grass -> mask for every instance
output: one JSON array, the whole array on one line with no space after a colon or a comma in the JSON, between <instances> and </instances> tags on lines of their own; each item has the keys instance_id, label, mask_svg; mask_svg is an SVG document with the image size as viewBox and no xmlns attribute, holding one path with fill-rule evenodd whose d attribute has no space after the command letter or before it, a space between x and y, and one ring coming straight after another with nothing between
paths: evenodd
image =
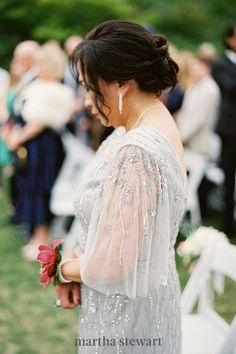
<instances>
[{"instance_id":1,"label":"grass","mask_svg":"<svg viewBox=\"0 0 236 354\"><path fill-rule=\"evenodd\" d=\"M16 228L9 224L5 224L1 223L0 230L0 275L1 279L0 292L0 353L15 354L72 354L77 352L76 348L74 344L77 337L78 310L64 310L55 308L52 304L55 298L54 286L44 289L38 282L39 263L31 263L24 260L21 256L21 248L25 243L21 238ZM2 194L0 197L0 216L2 221L7 216L8 202L6 195Z\"/></svg>"},{"instance_id":2,"label":"grass","mask_svg":"<svg viewBox=\"0 0 236 354\"><path fill-rule=\"evenodd\" d=\"M226 277L225 278L225 284L224 293L219 295L220 294L215 293L215 308L219 315L220 314L229 324L231 323L233 318L236 314L236 283L231 280L230 278ZM177 267L179 274L182 291L190 275L188 273L183 267L180 257L177 255L176 260L177 258ZM195 313L197 309L197 304L196 304L193 311Z\"/></svg>"},{"instance_id":3,"label":"grass","mask_svg":"<svg viewBox=\"0 0 236 354\"><path fill-rule=\"evenodd\" d=\"M52 306L53 301L55 298L54 288L43 289L38 283L38 277L39 264L26 262L21 256L21 248L25 243L20 236L17 228L7 223L0 223L0 275L1 279L0 292L0 353L15 354L72 354L77 352L74 342L77 337L78 310L66 310L58 309ZM226 278L226 286L224 294L216 297L216 307L219 313L230 323L236 311L236 284ZM0 220L6 219L9 204L6 191L0 197ZM188 278L188 274L183 267L181 260L177 255L177 263L182 289L186 283Z\"/></svg>"}]
</instances>

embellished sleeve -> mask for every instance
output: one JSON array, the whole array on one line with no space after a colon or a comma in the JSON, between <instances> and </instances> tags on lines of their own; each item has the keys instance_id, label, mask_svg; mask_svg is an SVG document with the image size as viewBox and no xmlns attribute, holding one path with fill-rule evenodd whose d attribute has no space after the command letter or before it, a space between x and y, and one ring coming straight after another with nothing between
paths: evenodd
<instances>
[{"instance_id":1,"label":"embellished sleeve","mask_svg":"<svg viewBox=\"0 0 236 354\"><path fill-rule=\"evenodd\" d=\"M85 251L80 257L80 269L82 282L91 287L107 295L116 293L123 294L131 298L138 296L147 296L148 290L161 284L166 285L168 270L168 251L170 236L170 217L165 168L157 159L153 157L145 150L135 145L126 145L121 148L112 162L107 168L104 180L99 191L100 196L96 200L90 220Z\"/></svg>"}]
</instances>

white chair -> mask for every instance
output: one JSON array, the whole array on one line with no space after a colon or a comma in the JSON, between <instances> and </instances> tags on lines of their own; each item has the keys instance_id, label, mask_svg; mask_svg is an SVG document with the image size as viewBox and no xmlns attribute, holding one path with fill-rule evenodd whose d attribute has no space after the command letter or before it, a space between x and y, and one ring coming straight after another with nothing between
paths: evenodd
<instances>
[{"instance_id":1,"label":"white chair","mask_svg":"<svg viewBox=\"0 0 236 354\"><path fill-rule=\"evenodd\" d=\"M68 217L74 216L73 205L74 194L83 168L90 162L94 155L94 151L89 147L79 141L79 138L74 137L71 133L67 132L62 135L63 144L66 152L66 156L61 169L51 193L50 205L50 209L55 216L51 226L50 232L53 239L58 238L65 238L64 248L69 248L69 245L75 245L76 234L75 229L76 221L73 222L68 233L65 227Z\"/></svg>"},{"instance_id":2,"label":"white chair","mask_svg":"<svg viewBox=\"0 0 236 354\"><path fill-rule=\"evenodd\" d=\"M50 206L50 210L56 215L62 215L66 216L69 215L73 215L73 199L76 186L77 186L80 175L83 169L90 161L94 155L94 151L89 147L79 141L79 139L75 137L70 133L66 131L62 137L63 144L66 152L66 156L59 174L57 178L51 193Z\"/></svg>"},{"instance_id":3,"label":"white chair","mask_svg":"<svg viewBox=\"0 0 236 354\"><path fill-rule=\"evenodd\" d=\"M236 316L230 326L214 309L214 289L223 290L223 275L226 275L236 282L236 246L225 243L220 243L209 247L204 251L195 267L191 276L182 294L182 331L183 335L182 354L236 354ZM196 314L191 313L198 299L198 310Z\"/></svg>"},{"instance_id":4,"label":"white chair","mask_svg":"<svg viewBox=\"0 0 236 354\"><path fill-rule=\"evenodd\" d=\"M186 167L188 171L188 198L187 202L186 211L189 211L190 215L190 220L192 224L199 225L201 222L201 216L199 200L198 193L198 189L205 173L206 168L207 164L207 158L201 154L195 151L185 148L185 157Z\"/></svg>"},{"instance_id":5,"label":"white chair","mask_svg":"<svg viewBox=\"0 0 236 354\"><path fill-rule=\"evenodd\" d=\"M221 152L221 140L219 136L215 133L213 132L209 135L208 148L208 159L213 162L217 162L219 160Z\"/></svg>"},{"instance_id":6,"label":"white chair","mask_svg":"<svg viewBox=\"0 0 236 354\"><path fill-rule=\"evenodd\" d=\"M227 335L227 341L226 339L219 353L220 354L236 354L236 315L233 320L229 331Z\"/></svg>"}]
</instances>

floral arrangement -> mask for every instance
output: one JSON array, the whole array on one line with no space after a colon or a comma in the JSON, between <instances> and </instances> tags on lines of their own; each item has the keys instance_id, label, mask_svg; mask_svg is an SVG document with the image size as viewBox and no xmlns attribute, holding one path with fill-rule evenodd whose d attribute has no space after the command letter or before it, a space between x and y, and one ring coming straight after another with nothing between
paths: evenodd
<instances>
[{"instance_id":1,"label":"floral arrangement","mask_svg":"<svg viewBox=\"0 0 236 354\"><path fill-rule=\"evenodd\" d=\"M40 262L41 266L39 273L41 276L39 281L43 286L44 284L44 288L47 288L53 279L54 286L55 285L56 285L58 281L57 274L57 270L62 257L61 252L63 240L54 240L51 247L47 245L40 245L39 247L39 251L40 251L36 259Z\"/></svg>"},{"instance_id":2,"label":"floral arrangement","mask_svg":"<svg viewBox=\"0 0 236 354\"><path fill-rule=\"evenodd\" d=\"M190 234L185 241L180 242L177 248L177 253L182 259L185 266L191 271L192 266L197 259L198 259L205 248L214 243L222 243L229 242L228 239L224 233L217 230L212 227L207 227L201 226Z\"/></svg>"}]
</instances>

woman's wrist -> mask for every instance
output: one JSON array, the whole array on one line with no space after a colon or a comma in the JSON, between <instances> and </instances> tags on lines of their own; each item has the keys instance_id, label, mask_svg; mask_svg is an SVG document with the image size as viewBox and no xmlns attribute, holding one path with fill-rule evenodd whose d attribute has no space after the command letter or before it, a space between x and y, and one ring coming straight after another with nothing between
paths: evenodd
<instances>
[{"instance_id":1,"label":"woman's wrist","mask_svg":"<svg viewBox=\"0 0 236 354\"><path fill-rule=\"evenodd\" d=\"M59 282L65 284L71 283L72 281L72 280L65 278L64 274L62 270L63 265L75 259L73 258L66 258L62 260L59 264L57 268L57 272L56 276Z\"/></svg>"},{"instance_id":2,"label":"woman's wrist","mask_svg":"<svg viewBox=\"0 0 236 354\"><path fill-rule=\"evenodd\" d=\"M73 258L67 261L61 265L61 272L64 278L68 280L70 280L74 282L81 282L80 272L79 265L79 258L78 256L75 258ZM64 262L64 259L63 260Z\"/></svg>"},{"instance_id":3,"label":"woman's wrist","mask_svg":"<svg viewBox=\"0 0 236 354\"><path fill-rule=\"evenodd\" d=\"M69 249L71 250L67 250L66 252L63 252L63 259L71 258L72 259L77 257L77 254L73 251L75 250Z\"/></svg>"},{"instance_id":4,"label":"woman's wrist","mask_svg":"<svg viewBox=\"0 0 236 354\"><path fill-rule=\"evenodd\" d=\"M63 257L61 261L58 266L57 273L57 279L62 283L71 283L72 281L73 280L67 279L64 275L64 270L62 270L63 267L65 263L69 262L75 259L77 256L73 250L72 249L67 251L63 254Z\"/></svg>"}]
</instances>

